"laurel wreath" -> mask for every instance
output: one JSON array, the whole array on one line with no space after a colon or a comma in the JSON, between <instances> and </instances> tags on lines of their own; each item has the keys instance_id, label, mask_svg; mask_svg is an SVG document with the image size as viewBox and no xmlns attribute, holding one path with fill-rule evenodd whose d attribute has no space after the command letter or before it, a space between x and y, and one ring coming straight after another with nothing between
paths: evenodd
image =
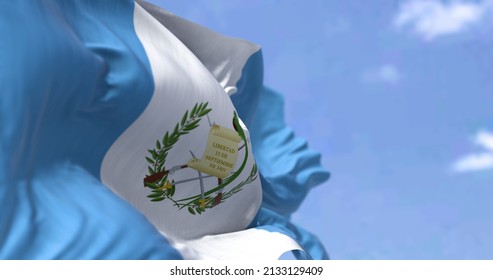
<instances>
[{"instance_id":1,"label":"laurel wreath","mask_svg":"<svg viewBox=\"0 0 493 280\"><path fill-rule=\"evenodd\" d=\"M152 193L147 196L152 202L162 201L168 199L180 209L187 207L190 214L202 214L206 209L211 208L223 202L234 194L242 190L243 186L252 182L257 178L258 170L256 165L254 164L247 178L225 193L221 193L223 189L238 177L246 165L248 154L248 145L245 145L245 157L239 169L235 172L223 180L221 184L201 195L197 195L177 200L174 199L175 189L174 181L168 181L168 173L164 166L168 153L178 141L182 135L188 134L192 130L198 127L202 117L208 114L212 109L207 108L208 102L203 103L196 103L190 112L186 111L180 122L178 122L171 133L167 132L163 137L161 142L157 139L155 149L148 149L150 156L145 159L153 166L148 166L148 172L144 180L144 186L149 187ZM233 118L233 123L238 130L239 135L246 143L246 137L235 111Z\"/></svg>"},{"instance_id":2,"label":"laurel wreath","mask_svg":"<svg viewBox=\"0 0 493 280\"><path fill-rule=\"evenodd\" d=\"M164 165L169 152L178 141L182 135L186 135L192 130L198 127L202 117L208 114L212 109L207 108L208 102L203 103L196 103L190 112L187 110L184 114L180 122L177 123L171 133L166 132L161 141L157 140L155 145L155 149L149 149L148 151L151 157L145 157L146 159L152 166L148 166L148 174L146 174L146 179L144 179L144 186L151 188L153 193L147 196L153 202L161 201L167 198L178 204L173 199L175 188L173 181L169 182L168 179L168 172L164 169Z\"/></svg>"}]
</instances>

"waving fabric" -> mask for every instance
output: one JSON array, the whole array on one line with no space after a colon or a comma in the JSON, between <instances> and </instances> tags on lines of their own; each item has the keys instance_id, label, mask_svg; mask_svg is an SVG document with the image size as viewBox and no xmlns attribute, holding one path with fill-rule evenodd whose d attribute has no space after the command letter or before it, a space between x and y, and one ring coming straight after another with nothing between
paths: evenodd
<instances>
[{"instance_id":1,"label":"waving fabric","mask_svg":"<svg viewBox=\"0 0 493 280\"><path fill-rule=\"evenodd\" d=\"M285 251L296 250L301 258L324 259L328 257L316 237L292 224L289 218L302 202L310 188L327 179L329 174L319 165L319 154L308 149L306 142L298 139L283 123L282 97L263 87L262 53L259 46L246 41L225 37L145 2L122 0L95 1L21 0L0 3L0 217L0 259L276 259ZM205 165L198 169L193 162Z\"/></svg>"}]
</instances>

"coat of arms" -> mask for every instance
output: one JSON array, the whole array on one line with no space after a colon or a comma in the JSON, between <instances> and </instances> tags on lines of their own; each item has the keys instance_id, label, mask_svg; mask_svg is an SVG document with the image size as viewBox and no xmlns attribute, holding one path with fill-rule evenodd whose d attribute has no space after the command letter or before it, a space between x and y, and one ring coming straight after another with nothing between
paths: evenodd
<instances>
[{"instance_id":1,"label":"coat of arms","mask_svg":"<svg viewBox=\"0 0 493 280\"><path fill-rule=\"evenodd\" d=\"M148 149L149 155L146 159L149 164L148 171L143 181L145 187L151 188L151 192L147 197L154 202L168 200L180 210L186 207L192 215L200 214L224 202L236 193L240 192L244 186L254 181L258 176L256 164L253 165L248 177L230 188L233 182L243 171L246 165L249 154L245 133L235 112L232 118L233 130L216 124L211 124L208 115L211 111L207 103L198 103L189 111L185 112L180 122L178 122L172 131L166 132L161 140L157 140L154 149ZM195 128L199 127L203 117L207 117L210 126L206 148L201 158L197 157L192 151L188 151L190 155L190 159L182 164L171 166L166 166L166 160L168 153L179 140L181 136L192 133ZM193 181L197 182L197 195L186 197L175 197L175 190L181 184ZM197 170L197 176L176 181L172 178L175 173L188 168ZM216 177L216 185L206 190L204 178ZM241 149L245 149L244 156L238 169L234 170L238 160L238 153Z\"/></svg>"}]
</instances>

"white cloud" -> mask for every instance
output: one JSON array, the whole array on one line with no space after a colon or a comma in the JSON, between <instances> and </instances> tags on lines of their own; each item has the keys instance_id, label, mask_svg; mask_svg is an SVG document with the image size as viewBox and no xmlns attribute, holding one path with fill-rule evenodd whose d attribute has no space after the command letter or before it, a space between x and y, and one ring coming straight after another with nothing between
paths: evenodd
<instances>
[{"instance_id":1,"label":"white cloud","mask_svg":"<svg viewBox=\"0 0 493 280\"><path fill-rule=\"evenodd\" d=\"M474 154L468 155L462 158L455 162L453 166L453 170L457 172L467 172L484 170L489 169L493 169L493 153L481 153L479 154Z\"/></svg>"},{"instance_id":2,"label":"white cloud","mask_svg":"<svg viewBox=\"0 0 493 280\"><path fill-rule=\"evenodd\" d=\"M408 0L402 4L398 13L394 20L394 25L399 28L410 26L414 32L421 36L428 41L440 36L463 32L482 21L487 13L493 12L491 0L484 0L477 2L455 0L457 1L425 0Z\"/></svg>"},{"instance_id":3,"label":"white cloud","mask_svg":"<svg viewBox=\"0 0 493 280\"><path fill-rule=\"evenodd\" d=\"M476 135L475 139L475 143L483 147L493 153L493 133L483 130Z\"/></svg>"},{"instance_id":4,"label":"white cloud","mask_svg":"<svg viewBox=\"0 0 493 280\"><path fill-rule=\"evenodd\" d=\"M396 84L400 82L402 78L400 71L394 65L388 64L384 64L377 68L369 70L364 73L362 78L364 82L377 83Z\"/></svg>"},{"instance_id":5,"label":"white cloud","mask_svg":"<svg viewBox=\"0 0 493 280\"><path fill-rule=\"evenodd\" d=\"M474 137L473 142L478 145L486 149L486 150L479 153L475 153L464 156L455 162L452 167L453 171L458 172L471 172L484 170L493 169L493 133L483 130L477 133Z\"/></svg>"}]
</instances>

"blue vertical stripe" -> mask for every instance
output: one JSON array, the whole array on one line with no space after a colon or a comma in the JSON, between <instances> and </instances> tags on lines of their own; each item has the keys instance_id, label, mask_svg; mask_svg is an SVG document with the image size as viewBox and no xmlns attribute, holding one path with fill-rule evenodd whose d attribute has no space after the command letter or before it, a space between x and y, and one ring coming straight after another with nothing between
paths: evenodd
<instances>
[{"instance_id":1,"label":"blue vertical stripe","mask_svg":"<svg viewBox=\"0 0 493 280\"><path fill-rule=\"evenodd\" d=\"M1 1L0 9L0 164L0 259L107 259L180 258L179 254L168 245L166 240L133 208L101 185L99 178L99 170L104 154L121 133L137 118L151 98L154 87L148 60L133 27L134 1L47 1Z\"/></svg>"},{"instance_id":2,"label":"blue vertical stripe","mask_svg":"<svg viewBox=\"0 0 493 280\"><path fill-rule=\"evenodd\" d=\"M242 75L237 84L238 91L231 98L241 117L249 127L254 155L261 174L263 197L262 206L250 227L282 233L296 240L306 253L294 253L299 259L328 259L329 257L323 245L316 236L294 224L290 220L290 215L297 210L311 189L328 179L331 175L320 163L320 154L308 147L306 140L296 137L293 131L284 123L284 101L281 95L268 88L264 88L263 81L263 68L261 51L259 51L250 57L242 71Z\"/></svg>"}]
</instances>

